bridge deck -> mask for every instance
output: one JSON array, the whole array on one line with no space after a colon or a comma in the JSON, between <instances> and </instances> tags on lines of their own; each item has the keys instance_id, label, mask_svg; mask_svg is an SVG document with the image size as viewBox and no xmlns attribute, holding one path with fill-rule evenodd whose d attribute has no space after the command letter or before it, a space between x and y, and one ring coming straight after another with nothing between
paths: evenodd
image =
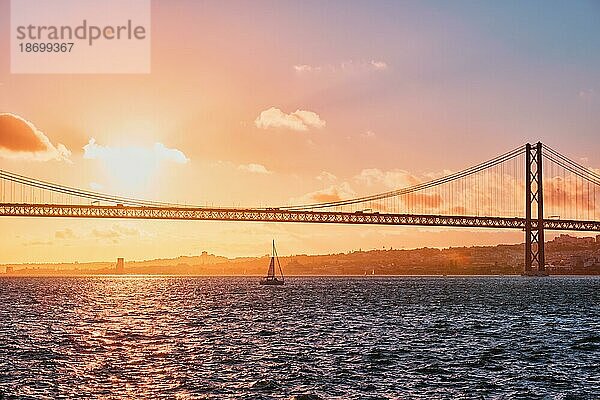
<instances>
[{"instance_id":1,"label":"bridge deck","mask_svg":"<svg viewBox=\"0 0 600 400\"><path fill-rule=\"evenodd\" d=\"M427 215L384 213L320 211L292 211L280 209L230 208L211 208L161 207L81 205L39 204L24 204L0 203L0 216L27 217L95 218L140 219L238 221L311 223L356 224L381 225L397 225L492 228L507 229L525 229L525 218L517 217L456 216L448 215ZM547 219L544 222L544 228L550 230L589 231L600 231L600 221L590 221ZM537 220L532 220L532 227L537 229Z\"/></svg>"}]
</instances>

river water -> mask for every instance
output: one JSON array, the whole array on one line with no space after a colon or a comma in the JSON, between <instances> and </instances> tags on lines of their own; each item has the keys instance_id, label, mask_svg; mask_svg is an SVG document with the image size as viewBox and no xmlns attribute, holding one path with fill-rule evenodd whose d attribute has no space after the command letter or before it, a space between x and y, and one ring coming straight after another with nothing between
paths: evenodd
<instances>
[{"instance_id":1,"label":"river water","mask_svg":"<svg viewBox=\"0 0 600 400\"><path fill-rule=\"evenodd\" d=\"M520 277L448 277L290 278L283 287L261 287L254 278L159 277L86 277L78 278L0 278L0 398L166 398L171 399L236 398L259 399L282 398L298 399L487 398L555 398L559 399L600 398L600 278L585 277L524 278Z\"/></svg>"}]
</instances>

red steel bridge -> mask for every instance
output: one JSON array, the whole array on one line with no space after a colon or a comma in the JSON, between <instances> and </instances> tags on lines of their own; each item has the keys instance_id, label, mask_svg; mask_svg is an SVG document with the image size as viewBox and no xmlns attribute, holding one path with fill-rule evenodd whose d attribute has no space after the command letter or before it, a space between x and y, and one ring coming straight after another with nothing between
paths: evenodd
<instances>
[{"instance_id":1,"label":"red steel bridge","mask_svg":"<svg viewBox=\"0 0 600 400\"><path fill-rule=\"evenodd\" d=\"M544 234L545 230L568 231L600 231L600 212L596 205L596 198L600 196L600 172L583 166L540 142L533 145L527 144L485 162L458 172L384 193L338 201L263 208L246 208L194 206L143 200L83 190L47 182L0 170L0 216L23 217L51 217L245 221L428 226L507 229L519 229L525 231L525 273L535 275L545 273Z\"/></svg>"}]
</instances>

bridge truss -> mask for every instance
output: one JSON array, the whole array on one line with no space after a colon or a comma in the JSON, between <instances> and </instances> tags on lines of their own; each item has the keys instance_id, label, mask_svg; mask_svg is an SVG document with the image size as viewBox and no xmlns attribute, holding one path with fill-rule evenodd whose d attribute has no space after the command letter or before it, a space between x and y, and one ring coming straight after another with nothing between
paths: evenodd
<instances>
[{"instance_id":1,"label":"bridge truss","mask_svg":"<svg viewBox=\"0 0 600 400\"><path fill-rule=\"evenodd\" d=\"M180 220L236 221L348 224L415 226L461 227L507 229L526 229L527 225L525 218L457 216L445 215L428 215L352 212L265 209L213 208L137 206L54 205L50 204L11 204L1 203L0 208L0 216L25 217L93 218L127 219ZM551 219L543 221L545 229L565 231L600 231L600 221L557 220ZM530 223L533 230L537 230L539 222L535 220Z\"/></svg>"}]
</instances>

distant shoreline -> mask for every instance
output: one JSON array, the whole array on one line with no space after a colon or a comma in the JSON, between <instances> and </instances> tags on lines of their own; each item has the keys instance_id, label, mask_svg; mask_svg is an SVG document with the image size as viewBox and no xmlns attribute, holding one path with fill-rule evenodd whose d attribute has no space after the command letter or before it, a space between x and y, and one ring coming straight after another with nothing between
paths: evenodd
<instances>
[{"instance_id":1,"label":"distant shoreline","mask_svg":"<svg viewBox=\"0 0 600 400\"><path fill-rule=\"evenodd\" d=\"M496 246L483 246L439 248L358 250L342 253L315 255L299 254L279 257L284 276L519 276L524 270L524 244L500 244ZM267 273L270 256L228 258L203 251L197 255L139 261L119 259L114 262L29 263L0 265L0 276L122 276L217 276L260 277ZM591 237L579 238L562 235L546 243L546 271L551 275L578 275L593 276L600 275L600 240Z\"/></svg>"},{"instance_id":2,"label":"distant shoreline","mask_svg":"<svg viewBox=\"0 0 600 400\"><path fill-rule=\"evenodd\" d=\"M79 274L0 274L0 278L72 278L93 277L134 278L155 277L214 278L260 278L264 275L212 275L190 274L114 274L89 273L83 273ZM290 275L285 277L286 279L311 278L355 278L374 279L404 277L427 278L453 278L476 277L521 277L521 274L449 274L445 275L439 274L405 274L383 275L322 275L310 275ZM551 274L547 277L589 277L600 276L598 273L588 274Z\"/></svg>"}]
</instances>

